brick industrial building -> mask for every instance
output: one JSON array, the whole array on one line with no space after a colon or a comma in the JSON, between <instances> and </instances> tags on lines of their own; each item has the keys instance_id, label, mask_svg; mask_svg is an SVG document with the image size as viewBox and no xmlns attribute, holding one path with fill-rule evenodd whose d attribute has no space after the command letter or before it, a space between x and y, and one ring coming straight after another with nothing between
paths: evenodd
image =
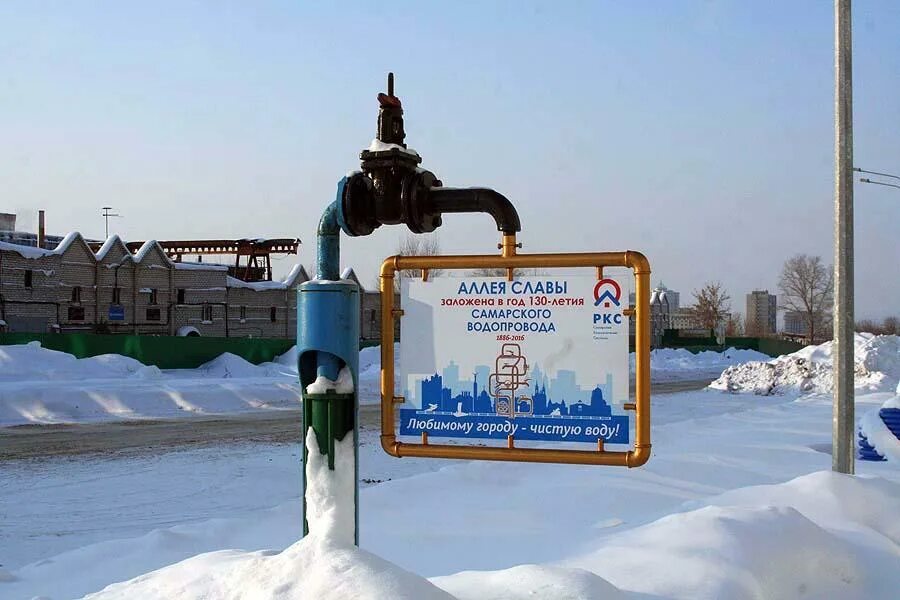
<instances>
[{"instance_id":1,"label":"brick industrial building","mask_svg":"<svg viewBox=\"0 0 900 600\"><path fill-rule=\"evenodd\" d=\"M293 338L296 334L296 304L297 286L310 278L304 268L297 264L282 281L244 281L231 276L228 266L201 262L183 262L171 259L158 242L148 240L133 252L116 236L111 236L95 252L79 233L69 233L52 249L0 241L0 332L82 332L233 337ZM365 291L361 285L360 327L362 340L374 340L380 336L380 304L378 291ZM352 270L348 269L343 275L359 283Z\"/></svg>"}]
</instances>

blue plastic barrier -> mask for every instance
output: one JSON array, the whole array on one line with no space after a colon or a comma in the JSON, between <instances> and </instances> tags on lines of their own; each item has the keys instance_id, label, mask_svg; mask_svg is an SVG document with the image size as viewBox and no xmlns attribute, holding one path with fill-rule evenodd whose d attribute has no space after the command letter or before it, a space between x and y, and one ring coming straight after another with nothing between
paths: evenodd
<instances>
[{"instance_id":1,"label":"blue plastic barrier","mask_svg":"<svg viewBox=\"0 0 900 600\"><path fill-rule=\"evenodd\" d=\"M900 409L894 408L883 408L879 410L879 416L893 435L900 441ZM867 437L860 431L858 434L858 447L859 445L858 457L860 460L875 461L882 461L887 460L877 452L875 449L868 441Z\"/></svg>"}]
</instances>

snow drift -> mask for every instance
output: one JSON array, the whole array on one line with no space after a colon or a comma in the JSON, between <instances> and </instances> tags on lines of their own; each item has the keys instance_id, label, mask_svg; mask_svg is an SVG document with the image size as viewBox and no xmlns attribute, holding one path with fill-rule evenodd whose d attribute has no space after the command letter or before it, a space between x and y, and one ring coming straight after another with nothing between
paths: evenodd
<instances>
[{"instance_id":1,"label":"snow drift","mask_svg":"<svg viewBox=\"0 0 900 600\"><path fill-rule=\"evenodd\" d=\"M85 600L143 600L240 599L263 598L275 600L314 599L318 600L339 599L382 600L387 598L409 600L453 600L451 596L427 581L361 549L312 536L303 539L280 553L266 551L247 553L232 550L203 554L130 581L112 585L100 592L86 596Z\"/></svg>"},{"instance_id":2,"label":"snow drift","mask_svg":"<svg viewBox=\"0 0 900 600\"><path fill-rule=\"evenodd\" d=\"M295 363L283 355L274 362L255 365L234 354L226 353L195 369L161 370L128 357L110 354L81 359L69 354L43 348L38 341L23 345L0 346L0 426L42 423L71 423L104 421L122 419L169 418L193 415L220 414L284 408L299 408L300 392Z\"/></svg>"},{"instance_id":3,"label":"snow drift","mask_svg":"<svg viewBox=\"0 0 900 600\"><path fill-rule=\"evenodd\" d=\"M833 389L832 355L833 343L827 342L817 346L809 346L798 351L766 362L754 361L729 367L709 387L735 393L753 393L759 395L780 395L788 393L831 393ZM857 389L863 392L894 391L900 379L900 337L893 335L877 336L865 333L857 333L854 340L855 352L855 384Z\"/></svg>"},{"instance_id":4,"label":"snow drift","mask_svg":"<svg viewBox=\"0 0 900 600\"><path fill-rule=\"evenodd\" d=\"M470 571L426 580L371 554L322 535L308 536L280 553L223 551L200 555L125 582L114 584L86 598L93 600L178 598L186 600L213 598L276 598L281 600L359 598L399 598L483 600L566 599L608 599L650 597L685 599L832 598L888 597L900 584L900 572L896 568L896 544L900 536L895 517L900 507L900 485L886 480L817 472L780 484L740 488L712 498L699 508L674 514L621 533L595 539L592 546L552 565L522 565L498 571Z\"/></svg>"},{"instance_id":5,"label":"snow drift","mask_svg":"<svg viewBox=\"0 0 900 600\"><path fill-rule=\"evenodd\" d=\"M706 351L695 353L683 348L659 348L650 351L651 376L655 381L664 381L674 379L681 379L691 376L698 378L719 375L726 367L750 361L760 361L769 360L769 356L754 350L730 348L722 352ZM629 356L631 373L635 368L635 356L633 353Z\"/></svg>"}]
</instances>

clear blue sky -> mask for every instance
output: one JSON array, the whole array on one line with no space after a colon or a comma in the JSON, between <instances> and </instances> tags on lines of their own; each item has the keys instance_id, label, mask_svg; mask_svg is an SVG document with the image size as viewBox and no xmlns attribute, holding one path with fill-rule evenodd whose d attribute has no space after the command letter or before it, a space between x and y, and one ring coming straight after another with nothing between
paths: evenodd
<instances>
[{"instance_id":1,"label":"clear blue sky","mask_svg":"<svg viewBox=\"0 0 900 600\"><path fill-rule=\"evenodd\" d=\"M27 226L38 208L46 208L53 233L76 229L88 236L103 237L100 206L113 205L126 216L114 228L128 239L267 236L300 236L304 241L300 261L313 264L315 224L342 174L358 167L358 153L374 136L377 94L392 69L406 110L408 141L448 186L492 186L514 200L522 215L525 251L640 249L651 258L654 276L685 296L708 280L722 280L742 313L745 293L754 288L775 289L782 261L794 253L818 254L832 262L833 142L833 9L830 1L328 3L294 2L46 2L5 0L0 9L0 210L19 211ZM855 153L858 167L900 172L900 3L890 0L854 1ZM900 190L856 184L857 312L861 318L900 313ZM496 233L489 217L448 216L439 236L444 251L495 252ZM343 244L344 258L368 284L404 230L397 226Z\"/></svg>"}]
</instances>

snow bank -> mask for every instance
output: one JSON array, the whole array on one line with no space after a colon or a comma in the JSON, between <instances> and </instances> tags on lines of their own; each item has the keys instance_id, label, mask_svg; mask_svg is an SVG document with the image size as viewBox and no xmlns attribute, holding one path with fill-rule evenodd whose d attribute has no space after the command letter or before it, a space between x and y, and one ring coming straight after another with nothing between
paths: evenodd
<instances>
[{"instance_id":1,"label":"snow bank","mask_svg":"<svg viewBox=\"0 0 900 600\"><path fill-rule=\"evenodd\" d=\"M791 507L757 506L750 508L728 507L707 507L688 513L672 515L618 537L593 553L567 561L566 564L608 573L612 581L628 586L631 590L671 598L726 598L733 600L764 598L845 598L863 578L864 566L856 560L851 546L817 526Z\"/></svg>"},{"instance_id":2,"label":"snow bank","mask_svg":"<svg viewBox=\"0 0 900 600\"><path fill-rule=\"evenodd\" d=\"M123 583L114 584L87 598L94 600L177 598L185 600L256 597L289 599L402 598L481 600L659 598L753 600L760 598L890 598L900 584L896 553L900 530L896 515L900 507L900 484L877 478L851 477L822 470L781 484L740 488L700 502L700 508L668 515L643 526L610 535L597 534L595 540L555 564L521 565L498 571L468 571L426 580L365 551L316 533L278 553L222 551L200 555Z\"/></svg>"},{"instance_id":3,"label":"snow bank","mask_svg":"<svg viewBox=\"0 0 900 600\"><path fill-rule=\"evenodd\" d=\"M818 471L778 484L741 487L731 490L703 502L716 506L750 507L768 505L792 507L820 527L837 531L841 530L859 535L869 534L876 542L881 537L900 545L900 521L897 516L900 505L900 484L878 477L851 476L828 471Z\"/></svg>"},{"instance_id":4,"label":"snow bank","mask_svg":"<svg viewBox=\"0 0 900 600\"><path fill-rule=\"evenodd\" d=\"M110 600L120 598L165 599L177 597L184 600L215 598L341 599L348 598L372 599L393 598L416 600L443 600L453 598L424 579L354 546L355 452L353 435L335 444L335 468L329 469L327 456L320 453L314 432L310 429L305 441L308 452L306 468L306 497L310 535L279 553L224 551L201 555L127 582L113 585L86 598ZM313 393L335 388L340 392L353 392L350 370L345 367L336 382L321 377L307 388Z\"/></svg>"},{"instance_id":5,"label":"snow bank","mask_svg":"<svg viewBox=\"0 0 900 600\"><path fill-rule=\"evenodd\" d=\"M372 346L360 349L359 360L359 375L361 380L365 376L376 376L380 377L381 359L381 346ZM399 343L395 343L395 362L399 354Z\"/></svg>"},{"instance_id":6,"label":"snow bank","mask_svg":"<svg viewBox=\"0 0 900 600\"><path fill-rule=\"evenodd\" d=\"M227 352L200 366L197 370L201 376L213 378L242 378L265 377L294 376L297 368L287 368L279 362L280 356L275 362L263 363L259 365L255 365L241 357Z\"/></svg>"},{"instance_id":7,"label":"snow bank","mask_svg":"<svg viewBox=\"0 0 900 600\"><path fill-rule=\"evenodd\" d=\"M297 366L297 350L294 346L271 362L255 365L232 353L225 353L195 369L179 369L163 370L127 357L111 354L79 359L70 354L42 348L38 341L23 345L0 346L0 426L34 423L63 423L142 418L177 417L187 414L216 414L273 408L297 408L300 397ZM380 347L362 349L360 353L360 404L380 403Z\"/></svg>"},{"instance_id":8,"label":"snow bank","mask_svg":"<svg viewBox=\"0 0 900 600\"><path fill-rule=\"evenodd\" d=\"M220 414L276 408L295 408L299 407L300 393L296 369L276 362L254 365L240 357L226 353L196 369L161 370L128 357L111 354L79 359L69 354L43 348L38 341L27 344L0 346L0 426L40 423L90 422L121 419L170 418L193 414Z\"/></svg>"},{"instance_id":9,"label":"snow bank","mask_svg":"<svg viewBox=\"0 0 900 600\"><path fill-rule=\"evenodd\" d=\"M723 352L707 351L693 353L683 348L660 348L652 350L650 354L651 374L654 380L661 381L683 378L692 376L699 377L706 375L716 375L721 373L724 368L744 362L769 360L769 356L753 350L729 348ZM633 352L630 356L630 368L634 373L635 363L635 357Z\"/></svg>"},{"instance_id":10,"label":"snow bank","mask_svg":"<svg viewBox=\"0 0 900 600\"><path fill-rule=\"evenodd\" d=\"M798 351L766 362L755 361L730 367L709 387L735 393L753 393L759 395L779 395L787 393L831 393L833 388L832 354L833 342L827 342L818 346L809 346ZM855 352L855 383L858 390L865 392L893 391L900 380L900 337L893 335L878 336L864 333L857 333L854 340Z\"/></svg>"},{"instance_id":11,"label":"snow bank","mask_svg":"<svg viewBox=\"0 0 900 600\"><path fill-rule=\"evenodd\" d=\"M157 600L203 600L217 598L243 599L260 598L283 600L345 600L350 598L364 600L402 599L415 600L452 600L451 596L427 581L363 550L310 535L280 553L267 551L248 553L230 550L201 555L123 583L114 584L97 593L86 596L86 600Z\"/></svg>"},{"instance_id":12,"label":"snow bank","mask_svg":"<svg viewBox=\"0 0 900 600\"><path fill-rule=\"evenodd\" d=\"M275 358L274 362L293 371L294 373L298 373L298 352L296 346L292 346L287 352Z\"/></svg>"},{"instance_id":13,"label":"snow bank","mask_svg":"<svg viewBox=\"0 0 900 600\"><path fill-rule=\"evenodd\" d=\"M21 345L12 345L0 346L0 382L31 380L75 380L117 378L134 374L145 366L138 361L124 356L109 354L82 359L66 353L42 348L39 341Z\"/></svg>"},{"instance_id":14,"label":"snow bank","mask_svg":"<svg viewBox=\"0 0 900 600\"><path fill-rule=\"evenodd\" d=\"M467 571L452 576L435 578L431 581L460 600L580 600L584 599L599 600L616 600L630 597L602 578L586 570L545 565L521 565L506 570L493 572Z\"/></svg>"},{"instance_id":15,"label":"snow bank","mask_svg":"<svg viewBox=\"0 0 900 600\"><path fill-rule=\"evenodd\" d=\"M580 566L606 577L613 583L628 590L670 598L727 598L731 600L763 598L890 598L900 583L896 557L897 511L900 507L900 485L883 480L858 478L827 472L816 472L782 484L737 489L707 501L711 504L690 512L674 514L599 543L597 549L562 563L567 566Z\"/></svg>"},{"instance_id":16,"label":"snow bank","mask_svg":"<svg viewBox=\"0 0 900 600\"><path fill-rule=\"evenodd\" d=\"M290 376L296 373L296 367L290 368L281 362L283 355L274 362L255 365L234 354L225 353L195 369L178 369L163 371L154 366L148 366L135 359L115 354L108 354L79 359L70 354L44 348L38 341L22 345L0 345L0 384L7 382L29 382L45 380L63 381L68 380L114 379L132 376L147 378L163 373L181 377L236 378Z\"/></svg>"}]
</instances>

